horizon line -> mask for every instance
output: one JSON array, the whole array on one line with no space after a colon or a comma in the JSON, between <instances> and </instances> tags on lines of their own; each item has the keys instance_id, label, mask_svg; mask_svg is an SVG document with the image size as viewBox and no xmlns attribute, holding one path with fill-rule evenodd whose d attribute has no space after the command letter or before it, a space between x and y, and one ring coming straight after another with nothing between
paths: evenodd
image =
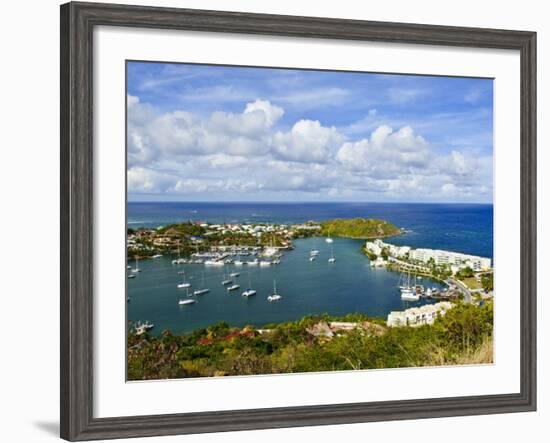
<instances>
[{"instance_id":1,"label":"horizon line","mask_svg":"<svg viewBox=\"0 0 550 443\"><path fill-rule=\"evenodd\" d=\"M435 202L413 201L393 201L389 202L373 201L311 201L307 200L303 201L263 201L259 200L243 201L242 200L236 201L208 200L127 200L126 203L215 203L238 204L333 204L342 203L340 204L351 203L378 204L428 204L467 205L494 205L494 202Z\"/></svg>"}]
</instances>

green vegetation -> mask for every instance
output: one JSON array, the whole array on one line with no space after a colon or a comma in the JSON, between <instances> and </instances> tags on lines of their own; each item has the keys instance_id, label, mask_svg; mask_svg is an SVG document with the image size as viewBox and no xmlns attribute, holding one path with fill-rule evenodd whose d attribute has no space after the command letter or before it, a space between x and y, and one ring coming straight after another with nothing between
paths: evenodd
<instances>
[{"instance_id":1,"label":"green vegetation","mask_svg":"<svg viewBox=\"0 0 550 443\"><path fill-rule=\"evenodd\" d=\"M130 380L262 374L405 367L483 363L492 362L493 302L488 302L483 305L459 304L449 311L431 326L394 328L385 328L383 320L369 319L361 314L353 314L340 318L326 316L305 318L294 322L266 325L262 334L251 327L231 328L225 323L220 323L205 329L200 329L188 335L177 336L165 330L160 337L128 335L128 376ZM369 327L340 333L332 338L311 334L311 328L318 324L335 320L353 322L369 322Z\"/></svg>"},{"instance_id":2,"label":"green vegetation","mask_svg":"<svg viewBox=\"0 0 550 443\"><path fill-rule=\"evenodd\" d=\"M482 287L481 283L474 277L469 277L467 278L460 279L468 288L472 290L481 289Z\"/></svg>"},{"instance_id":3,"label":"green vegetation","mask_svg":"<svg viewBox=\"0 0 550 443\"><path fill-rule=\"evenodd\" d=\"M466 267L462 269L461 269L456 273L456 277L461 280L474 277L474 272L472 268L470 267Z\"/></svg>"},{"instance_id":4,"label":"green vegetation","mask_svg":"<svg viewBox=\"0 0 550 443\"><path fill-rule=\"evenodd\" d=\"M481 278L481 284L486 293L494 290L494 279L493 274L492 272L487 274L483 274Z\"/></svg>"},{"instance_id":5,"label":"green vegetation","mask_svg":"<svg viewBox=\"0 0 550 443\"><path fill-rule=\"evenodd\" d=\"M326 236L330 235L340 237L345 237L363 239L367 239L380 238L397 235L401 233L400 229L387 221L378 219L352 218L354 219L340 219L328 220L321 223L321 235Z\"/></svg>"}]
</instances>

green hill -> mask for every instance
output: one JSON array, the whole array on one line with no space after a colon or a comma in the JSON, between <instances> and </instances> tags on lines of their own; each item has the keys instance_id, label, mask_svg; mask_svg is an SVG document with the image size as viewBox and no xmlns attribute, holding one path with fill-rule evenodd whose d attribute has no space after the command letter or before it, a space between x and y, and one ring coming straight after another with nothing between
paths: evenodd
<instances>
[{"instance_id":1,"label":"green hill","mask_svg":"<svg viewBox=\"0 0 550 443\"><path fill-rule=\"evenodd\" d=\"M352 218L354 219L338 219L328 220L321 223L321 235L329 235L339 237L343 237L363 239L379 238L397 235L401 233L400 229L394 225L384 220L378 219Z\"/></svg>"}]
</instances>

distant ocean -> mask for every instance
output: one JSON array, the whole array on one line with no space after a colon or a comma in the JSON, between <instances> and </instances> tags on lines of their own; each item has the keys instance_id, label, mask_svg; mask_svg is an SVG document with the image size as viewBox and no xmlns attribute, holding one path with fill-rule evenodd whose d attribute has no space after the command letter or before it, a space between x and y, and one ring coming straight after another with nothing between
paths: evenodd
<instances>
[{"instance_id":1,"label":"distant ocean","mask_svg":"<svg viewBox=\"0 0 550 443\"><path fill-rule=\"evenodd\" d=\"M265 222L290 224L305 222L311 220L319 221L335 218L350 218L357 217L385 219L399 227L407 230L406 234L390 239L392 243L420 247L449 250L493 258L493 204L428 204L406 203L210 203L182 202L129 202L128 207L128 227L156 227L172 223L190 220L217 223L258 223Z\"/></svg>"}]
</instances>

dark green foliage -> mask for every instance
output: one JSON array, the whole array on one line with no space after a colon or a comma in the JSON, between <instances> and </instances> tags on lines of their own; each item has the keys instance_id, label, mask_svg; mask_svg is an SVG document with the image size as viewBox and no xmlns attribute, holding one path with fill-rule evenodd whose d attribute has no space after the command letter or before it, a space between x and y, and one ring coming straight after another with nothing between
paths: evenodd
<instances>
[{"instance_id":1,"label":"dark green foliage","mask_svg":"<svg viewBox=\"0 0 550 443\"><path fill-rule=\"evenodd\" d=\"M490 274L486 274L482 275L481 279L481 283L483 288L486 292L491 292L494 288L493 277L493 273L488 273Z\"/></svg>"},{"instance_id":2,"label":"dark green foliage","mask_svg":"<svg viewBox=\"0 0 550 443\"><path fill-rule=\"evenodd\" d=\"M175 336L166 330L160 337L128 335L128 376L130 380L211 376L218 375L239 375L386 368L492 362L492 352L481 358L476 354L481 348L492 350L493 316L492 301L481 306L466 304L458 304L432 326L393 328L379 328L385 322L380 319L367 319L366 315L355 313L342 317L310 316L294 322L266 325L262 334L250 327L241 329L229 327L225 322L183 336ZM379 333L372 333L373 329L359 329L339 334L331 339L313 336L306 330L322 321L344 321L362 323L368 320L371 325L377 325Z\"/></svg>"},{"instance_id":3,"label":"dark green foliage","mask_svg":"<svg viewBox=\"0 0 550 443\"><path fill-rule=\"evenodd\" d=\"M392 224L384 220L359 218L341 219L328 220L321 223L321 235L330 235L344 237L367 239L370 238L379 238L401 234L401 230Z\"/></svg>"},{"instance_id":4,"label":"dark green foliage","mask_svg":"<svg viewBox=\"0 0 550 443\"><path fill-rule=\"evenodd\" d=\"M459 270L456 275L459 279L463 279L473 277L474 275L473 269L469 267L465 267L465 268Z\"/></svg>"}]
</instances>

